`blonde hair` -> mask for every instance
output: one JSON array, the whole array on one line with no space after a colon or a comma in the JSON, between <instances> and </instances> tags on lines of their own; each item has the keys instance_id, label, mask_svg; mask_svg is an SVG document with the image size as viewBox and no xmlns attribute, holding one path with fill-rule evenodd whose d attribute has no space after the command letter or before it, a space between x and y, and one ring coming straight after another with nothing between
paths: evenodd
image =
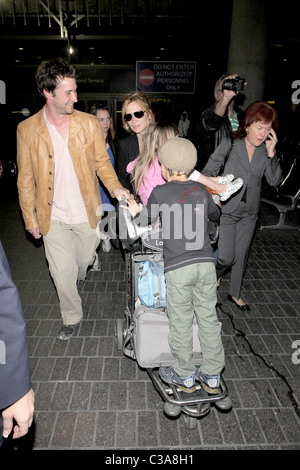
<instances>
[{"instance_id":1,"label":"blonde hair","mask_svg":"<svg viewBox=\"0 0 300 470\"><path fill-rule=\"evenodd\" d=\"M123 126L126 131L131 133L133 132L129 125L125 120L124 117L126 113L126 108L129 103L134 102L138 103L142 110L148 115L149 119L150 122L154 122L154 116L152 111L150 102L148 98L145 93L139 91L135 91L125 96L125 97L122 104L122 112L121 110L122 120Z\"/></svg>"},{"instance_id":2,"label":"blonde hair","mask_svg":"<svg viewBox=\"0 0 300 470\"><path fill-rule=\"evenodd\" d=\"M188 178L194 171L194 169L184 171L180 171L172 170L164 166L165 170L168 171L169 175L170 176L174 176L172 175L179 176L184 175Z\"/></svg>"},{"instance_id":3,"label":"blonde hair","mask_svg":"<svg viewBox=\"0 0 300 470\"><path fill-rule=\"evenodd\" d=\"M140 186L143 182L147 171L150 168L154 161L154 157L158 154L158 148L166 141L178 135L178 129L176 125L170 124L164 124L159 122L157 123L150 123L147 129L147 132L144 137L144 144L143 149L137 160L134 170L132 181L137 193Z\"/></svg>"}]
</instances>

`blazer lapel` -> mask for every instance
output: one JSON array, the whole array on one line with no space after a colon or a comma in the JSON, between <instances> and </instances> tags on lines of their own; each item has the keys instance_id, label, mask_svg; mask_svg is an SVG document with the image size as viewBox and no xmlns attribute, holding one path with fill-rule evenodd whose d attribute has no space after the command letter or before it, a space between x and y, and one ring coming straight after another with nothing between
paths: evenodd
<instances>
[{"instance_id":1,"label":"blazer lapel","mask_svg":"<svg viewBox=\"0 0 300 470\"><path fill-rule=\"evenodd\" d=\"M241 147L241 160L243 164L244 165L248 168L250 168L251 164L251 162L250 162L247 149L246 144L245 138L240 141ZM255 155L255 152L254 153Z\"/></svg>"},{"instance_id":2,"label":"blazer lapel","mask_svg":"<svg viewBox=\"0 0 300 470\"><path fill-rule=\"evenodd\" d=\"M52 147L52 143L48 130L44 117L44 112L45 106L44 106L37 115L36 118L37 134L46 141L49 146Z\"/></svg>"},{"instance_id":3,"label":"blazer lapel","mask_svg":"<svg viewBox=\"0 0 300 470\"><path fill-rule=\"evenodd\" d=\"M73 140L80 131L81 129L77 122L77 114L75 109L72 114L70 116L70 120L69 139L69 143Z\"/></svg>"}]
</instances>

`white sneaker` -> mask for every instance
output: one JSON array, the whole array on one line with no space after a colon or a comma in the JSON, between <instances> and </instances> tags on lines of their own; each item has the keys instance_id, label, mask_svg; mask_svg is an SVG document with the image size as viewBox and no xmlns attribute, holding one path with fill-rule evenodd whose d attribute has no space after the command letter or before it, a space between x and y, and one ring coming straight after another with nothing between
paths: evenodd
<instances>
[{"instance_id":1,"label":"white sneaker","mask_svg":"<svg viewBox=\"0 0 300 470\"><path fill-rule=\"evenodd\" d=\"M105 253L109 253L111 251L112 247L110 240L110 236L103 232L101 232L102 248Z\"/></svg>"},{"instance_id":2,"label":"white sneaker","mask_svg":"<svg viewBox=\"0 0 300 470\"><path fill-rule=\"evenodd\" d=\"M234 175L232 174L228 174L224 176L219 176L218 179L218 183L221 184L225 184L234 180Z\"/></svg>"},{"instance_id":3,"label":"white sneaker","mask_svg":"<svg viewBox=\"0 0 300 470\"><path fill-rule=\"evenodd\" d=\"M92 262L90 266L91 266L90 270L93 271L99 271L101 270L100 263L98 255L98 253L95 253L95 255Z\"/></svg>"},{"instance_id":4,"label":"white sneaker","mask_svg":"<svg viewBox=\"0 0 300 470\"><path fill-rule=\"evenodd\" d=\"M219 193L220 199L220 200L224 202L225 201L233 194L239 190L242 186L243 184L243 180L240 178L239 178L235 180L227 183L227 188L224 193Z\"/></svg>"}]
</instances>

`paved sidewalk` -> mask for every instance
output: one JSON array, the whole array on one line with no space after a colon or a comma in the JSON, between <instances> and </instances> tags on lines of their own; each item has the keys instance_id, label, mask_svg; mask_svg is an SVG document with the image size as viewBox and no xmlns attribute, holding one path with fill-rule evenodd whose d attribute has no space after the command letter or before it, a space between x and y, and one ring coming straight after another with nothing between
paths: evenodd
<instances>
[{"instance_id":1,"label":"paved sidewalk","mask_svg":"<svg viewBox=\"0 0 300 470\"><path fill-rule=\"evenodd\" d=\"M198 420L196 429L188 430L181 418L172 420L164 416L162 399L154 389L147 373L117 350L115 331L116 319L123 318L126 302L125 266L120 251L115 248L109 255L100 251L101 271L89 272L82 294L84 309L84 320L73 338L67 342L56 339L61 322L56 293L48 272L42 244L33 242L26 236L17 203L11 202L0 206L0 237L10 264L13 278L19 290L27 326L33 385L36 395L35 421L28 436L16 443L6 442L6 448L45 450L158 450L241 450L276 449L291 450L300 449L300 263L300 231L257 230L251 251L244 284L244 297L251 307L250 312L241 312L227 301L228 276L224 278L219 291L218 315L223 327L223 338L226 356L225 378L233 404L232 412L223 413L212 407L208 415ZM268 223L278 217L263 206L262 220Z\"/></svg>"}]
</instances>

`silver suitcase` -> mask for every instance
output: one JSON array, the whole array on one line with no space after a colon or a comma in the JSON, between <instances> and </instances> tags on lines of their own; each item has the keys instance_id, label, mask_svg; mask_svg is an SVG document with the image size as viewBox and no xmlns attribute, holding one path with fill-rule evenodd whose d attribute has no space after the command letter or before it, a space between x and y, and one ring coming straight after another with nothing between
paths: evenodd
<instances>
[{"instance_id":1,"label":"silver suitcase","mask_svg":"<svg viewBox=\"0 0 300 470\"><path fill-rule=\"evenodd\" d=\"M158 309L150 308L142 305L135 308L134 317L133 339L136 359L141 368L154 368L164 366L170 366L175 363L175 359L171 353L168 341L169 329L169 322L167 314L164 309ZM194 317L193 328L193 363L200 365L202 361L200 342L198 336L198 327L196 319Z\"/></svg>"}]
</instances>

